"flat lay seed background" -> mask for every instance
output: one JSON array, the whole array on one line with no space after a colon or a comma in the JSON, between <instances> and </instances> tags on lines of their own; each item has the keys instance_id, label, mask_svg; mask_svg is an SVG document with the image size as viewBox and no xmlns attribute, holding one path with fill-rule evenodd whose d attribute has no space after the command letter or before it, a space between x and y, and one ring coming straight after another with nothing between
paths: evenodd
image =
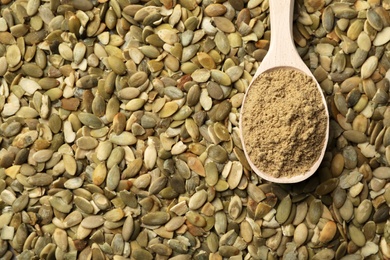
<instances>
[{"instance_id":1,"label":"flat lay seed background","mask_svg":"<svg viewBox=\"0 0 390 260\"><path fill-rule=\"evenodd\" d=\"M297 0L295 4L294 37L298 51L324 89L331 115L329 144L325 158L318 172L309 180L293 185L280 185L265 182L252 173L243 154L238 125L240 108L245 91L268 48L271 30L268 12L269 0L97 0L0 0L0 200L0 256L7 260L18 254L19 259L233 259L381 259L390 258L390 230L389 213L390 193L390 111L389 107L390 27L390 0Z\"/></svg>"}]
</instances>

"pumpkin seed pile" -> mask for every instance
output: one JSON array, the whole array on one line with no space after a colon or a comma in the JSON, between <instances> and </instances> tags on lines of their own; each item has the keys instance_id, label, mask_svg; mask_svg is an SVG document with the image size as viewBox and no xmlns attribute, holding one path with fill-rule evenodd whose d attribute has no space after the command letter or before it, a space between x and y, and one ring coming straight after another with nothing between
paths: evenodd
<instances>
[{"instance_id":1,"label":"pumpkin seed pile","mask_svg":"<svg viewBox=\"0 0 390 260\"><path fill-rule=\"evenodd\" d=\"M331 116L330 140L325 158L316 175L304 182L290 186L267 183L252 173L244 156L239 138L238 117L244 93L268 48L271 30L268 12L269 0L4 0L0 0L0 230L0 258L9 260L15 255L20 259L204 259L364 259L390 258L390 228L389 215L390 193L390 112L389 101L390 37L390 0L298 0L295 5L294 38L299 52L320 83L326 95Z\"/></svg>"}]
</instances>

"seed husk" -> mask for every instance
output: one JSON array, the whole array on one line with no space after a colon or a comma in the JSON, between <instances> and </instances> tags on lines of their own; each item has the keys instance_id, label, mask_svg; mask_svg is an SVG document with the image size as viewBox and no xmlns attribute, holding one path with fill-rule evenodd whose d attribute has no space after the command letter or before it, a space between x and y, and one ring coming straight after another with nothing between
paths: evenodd
<instances>
[{"instance_id":1,"label":"seed husk","mask_svg":"<svg viewBox=\"0 0 390 260\"><path fill-rule=\"evenodd\" d=\"M168 213L162 212L151 212L142 217L142 223L146 224L147 225L162 225L167 223L170 219L170 217Z\"/></svg>"},{"instance_id":2,"label":"seed husk","mask_svg":"<svg viewBox=\"0 0 390 260\"><path fill-rule=\"evenodd\" d=\"M42 173L38 173L34 175L27 178L28 183L35 186L47 186L52 183L53 179L53 178L51 175Z\"/></svg>"},{"instance_id":3,"label":"seed husk","mask_svg":"<svg viewBox=\"0 0 390 260\"><path fill-rule=\"evenodd\" d=\"M20 50L17 45L13 45L9 47L6 54L6 60L9 66L13 67L17 65L20 61L21 59L21 54Z\"/></svg>"},{"instance_id":4,"label":"seed husk","mask_svg":"<svg viewBox=\"0 0 390 260\"><path fill-rule=\"evenodd\" d=\"M323 205L321 201L319 200L314 200L310 203L308 213L309 220L314 224L317 224L322 214L323 210Z\"/></svg>"},{"instance_id":5,"label":"seed husk","mask_svg":"<svg viewBox=\"0 0 390 260\"><path fill-rule=\"evenodd\" d=\"M366 240L364 236L364 235L361 230L360 230L352 224L351 224L348 229L349 233L351 237L351 239L356 245L361 247L362 245L363 247L366 242Z\"/></svg>"},{"instance_id":6,"label":"seed husk","mask_svg":"<svg viewBox=\"0 0 390 260\"><path fill-rule=\"evenodd\" d=\"M101 121L98 117L92 114L83 112L78 115L78 119L79 119L81 123L87 126L95 129L103 127L104 124Z\"/></svg>"},{"instance_id":7,"label":"seed husk","mask_svg":"<svg viewBox=\"0 0 390 260\"><path fill-rule=\"evenodd\" d=\"M277 209L276 218L277 221L282 224L283 223L287 220L290 215L292 204L291 197L289 196L285 196L287 197L283 198L279 205Z\"/></svg>"},{"instance_id":8,"label":"seed husk","mask_svg":"<svg viewBox=\"0 0 390 260\"><path fill-rule=\"evenodd\" d=\"M306 241L308 233L308 231L307 227L304 223L300 223L296 228L294 232L294 241L297 245L298 246L302 244Z\"/></svg>"},{"instance_id":9,"label":"seed husk","mask_svg":"<svg viewBox=\"0 0 390 260\"><path fill-rule=\"evenodd\" d=\"M207 199L207 192L204 190L199 190L201 191L196 192L191 198L189 202L189 208L193 210L195 210L203 206Z\"/></svg>"},{"instance_id":10,"label":"seed husk","mask_svg":"<svg viewBox=\"0 0 390 260\"><path fill-rule=\"evenodd\" d=\"M88 216L81 221L80 225L85 228L91 229L96 228L100 226L104 223L104 218L101 216Z\"/></svg>"}]
</instances>

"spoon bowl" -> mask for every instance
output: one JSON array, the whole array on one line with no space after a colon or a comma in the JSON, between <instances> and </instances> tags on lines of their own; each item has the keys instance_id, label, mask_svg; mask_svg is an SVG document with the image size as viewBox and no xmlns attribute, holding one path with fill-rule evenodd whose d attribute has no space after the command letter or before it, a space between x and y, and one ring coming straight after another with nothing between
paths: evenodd
<instances>
[{"instance_id":1,"label":"spoon bowl","mask_svg":"<svg viewBox=\"0 0 390 260\"><path fill-rule=\"evenodd\" d=\"M326 115L326 127L324 140L320 155L310 168L309 170L300 174L289 177L285 176L275 177L256 167L250 158L244 142L245 138L243 131L241 131L241 139L243 150L249 164L254 172L262 178L269 181L279 183L296 183L305 180L314 174L320 165L325 153L329 135L329 113L327 109L326 101L320 86L314 77L310 70L302 60L297 51L294 44L292 26L293 18L294 0L269 0L271 28L271 37L269 50L257 70L245 94L240 114L240 129L243 129L242 121L245 110L245 103L249 89L253 86L254 81L261 75L274 69L288 68L297 70L311 77L316 84L318 90L321 95L324 108Z\"/></svg>"}]
</instances>

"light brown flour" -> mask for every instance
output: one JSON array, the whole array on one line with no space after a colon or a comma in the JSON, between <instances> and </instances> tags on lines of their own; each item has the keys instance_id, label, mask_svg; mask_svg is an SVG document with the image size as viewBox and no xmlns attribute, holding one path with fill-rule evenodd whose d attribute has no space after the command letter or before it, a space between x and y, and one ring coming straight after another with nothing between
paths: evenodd
<instances>
[{"instance_id":1,"label":"light brown flour","mask_svg":"<svg viewBox=\"0 0 390 260\"><path fill-rule=\"evenodd\" d=\"M246 150L253 164L260 170L275 177L285 176L290 177L307 172L319 157L323 148L326 131L326 118L325 109L319 92L313 79L302 72L288 68L280 68L263 74L258 77L249 90L244 106L244 113L242 117L242 128Z\"/></svg>"}]
</instances>

